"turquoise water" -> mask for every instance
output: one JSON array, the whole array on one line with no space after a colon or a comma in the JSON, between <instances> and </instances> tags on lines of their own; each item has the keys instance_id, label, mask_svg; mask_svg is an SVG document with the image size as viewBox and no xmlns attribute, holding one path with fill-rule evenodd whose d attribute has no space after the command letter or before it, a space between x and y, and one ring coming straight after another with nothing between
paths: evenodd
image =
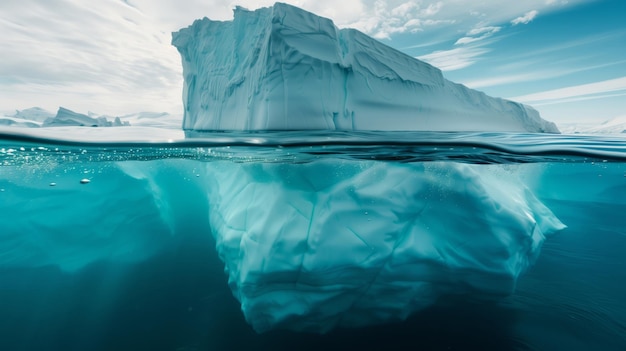
<instances>
[{"instance_id":1,"label":"turquoise water","mask_svg":"<svg viewBox=\"0 0 626 351\"><path fill-rule=\"evenodd\" d=\"M212 133L153 139L130 134L116 137L111 130L97 136L72 128L62 136L40 133L0 134L0 350L367 350L394 349L447 350L626 350L626 191L626 137L605 137L477 133ZM210 168L222 164L273 164L295 167L329 161L338 170L363 163L426 165L437 163L460 163L514 175L568 227L547 238L536 262L518 281L514 294L489 302L470 294L442 296L433 305L411 316L407 321L352 329L338 329L322 335L277 330L257 335L245 321L239 304L228 287L224 266L216 251L208 216L207 193L213 180Z\"/></svg>"}]
</instances>

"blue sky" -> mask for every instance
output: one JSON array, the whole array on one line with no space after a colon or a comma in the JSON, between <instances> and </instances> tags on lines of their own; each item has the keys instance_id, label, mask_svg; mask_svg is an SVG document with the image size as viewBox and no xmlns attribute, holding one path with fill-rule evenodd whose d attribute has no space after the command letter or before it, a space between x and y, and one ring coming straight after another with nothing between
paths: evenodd
<instances>
[{"instance_id":1,"label":"blue sky","mask_svg":"<svg viewBox=\"0 0 626 351\"><path fill-rule=\"evenodd\" d=\"M459 0L436 1L426 0L297 0L287 2L332 19L338 26L357 28L410 55L424 60L442 69L446 78L486 92L490 95L503 97L530 104L539 110L544 118L558 122L599 122L626 114L626 0L527 0L523 1L483 0L479 1ZM0 112L39 106L53 111L62 106L81 112L93 111L99 113L117 115L141 111L165 111L176 114L182 114L182 77L178 53L170 44L170 33L188 25L195 19L205 16L220 20L230 19L235 4L252 9L271 5L274 1L256 0L225 1L212 0L1 0L0 7L1 56L0 65Z\"/></svg>"}]
</instances>

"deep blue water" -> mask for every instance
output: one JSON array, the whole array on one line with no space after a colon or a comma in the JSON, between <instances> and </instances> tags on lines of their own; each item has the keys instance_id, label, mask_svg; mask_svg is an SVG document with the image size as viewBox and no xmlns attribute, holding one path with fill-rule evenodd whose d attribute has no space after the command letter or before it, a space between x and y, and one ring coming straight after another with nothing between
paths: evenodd
<instances>
[{"instance_id":1,"label":"deep blue water","mask_svg":"<svg viewBox=\"0 0 626 351\"><path fill-rule=\"evenodd\" d=\"M469 350L626 350L626 138L490 134L447 134L385 133L314 135L305 140L302 134L266 135L208 135L180 142L123 143L50 140L5 134L0 141L0 350ZM437 303L402 322L355 329L339 329L323 335L279 331L257 334L248 326L230 290L210 232L206 205L196 198L208 176L201 171L207 162L239 162L306 163L328 158L344 162L457 162L504 168L519 175L521 181L569 227L547 239L535 265L520 279L514 294L501 300L486 302L467 295L441 297ZM171 209L167 216L161 214L163 208Z\"/></svg>"}]
</instances>

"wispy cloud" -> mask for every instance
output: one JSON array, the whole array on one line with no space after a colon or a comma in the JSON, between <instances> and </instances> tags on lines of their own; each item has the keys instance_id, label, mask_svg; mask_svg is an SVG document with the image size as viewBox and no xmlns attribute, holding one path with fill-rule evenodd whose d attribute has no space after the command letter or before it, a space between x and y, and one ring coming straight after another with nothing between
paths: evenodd
<instances>
[{"instance_id":1,"label":"wispy cloud","mask_svg":"<svg viewBox=\"0 0 626 351\"><path fill-rule=\"evenodd\" d=\"M539 12L536 10L532 10L528 12L527 12L522 16L516 18L511 21L511 25L527 24L531 22L531 21L535 19Z\"/></svg>"},{"instance_id":2,"label":"wispy cloud","mask_svg":"<svg viewBox=\"0 0 626 351\"><path fill-rule=\"evenodd\" d=\"M379 39L388 39L394 34L410 32L417 32L422 31L430 27L454 23L454 18L442 18L439 14L444 6L442 1L400 1L396 0L384 1L361 0L357 8L361 9L360 13L357 18L351 21L337 21L340 26L347 26L359 29ZM330 1L329 8L334 6L335 1Z\"/></svg>"},{"instance_id":3,"label":"wispy cloud","mask_svg":"<svg viewBox=\"0 0 626 351\"><path fill-rule=\"evenodd\" d=\"M459 47L449 50L437 51L430 54L417 57L419 59L427 62L444 71L452 71L461 69L470 66L476 62L477 58L485 54L491 50L483 47Z\"/></svg>"},{"instance_id":4,"label":"wispy cloud","mask_svg":"<svg viewBox=\"0 0 626 351\"><path fill-rule=\"evenodd\" d=\"M466 34L454 41L454 46L470 46L481 45L479 48L467 48L463 50L454 49L439 51L418 57L444 70L456 70L468 67L481 60L481 55L489 52L483 43L486 39L497 38L497 33L507 26L530 23L539 13L539 9L549 12L579 3L579 0L573 0L567 3L548 3L544 0L538 1L534 0L511 3L504 6L499 2L488 0L479 2L466 3L462 6L455 5L449 3L440 11L440 15L454 15L457 20L453 26L457 33L462 31ZM522 79L533 79L528 76ZM521 80L521 75L515 78Z\"/></svg>"},{"instance_id":5,"label":"wispy cloud","mask_svg":"<svg viewBox=\"0 0 626 351\"><path fill-rule=\"evenodd\" d=\"M531 104L535 107L560 104L582 101L612 98L617 97L626 96L626 90L625 92L609 94L594 95L582 96L552 100L548 100Z\"/></svg>"},{"instance_id":6,"label":"wispy cloud","mask_svg":"<svg viewBox=\"0 0 626 351\"><path fill-rule=\"evenodd\" d=\"M533 81L554 77L549 74L554 74L553 72L535 72L533 73L528 73L505 75L489 77L476 80L466 81L463 83L468 87L476 89L496 86L514 83ZM548 73L548 75L544 74Z\"/></svg>"},{"instance_id":7,"label":"wispy cloud","mask_svg":"<svg viewBox=\"0 0 626 351\"><path fill-rule=\"evenodd\" d=\"M548 54L559 53L572 49L580 49L580 47L601 42L607 42L617 40L623 37L626 37L626 30L622 29L614 30L590 35L578 38L574 40L565 41L558 44L536 49L531 49L522 54L517 55L508 59L518 61L527 58L531 58L535 59L539 57L547 56Z\"/></svg>"},{"instance_id":8,"label":"wispy cloud","mask_svg":"<svg viewBox=\"0 0 626 351\"><path fill-rule=\"evenodd\" d=\"M455 42L455 45L462 45L471 43L483 40L490 37L501 30L501 27L495 26L487 26L475 28L467 32L466 36L459 39Z\"/></svg>"},{"instance_id":9,"label":"wispy cloud","mask_svg":"<svg viewBox=\"0 0 626 351\"><path fill-rule=\"evenodd\" d=\"M40 0L1 0L0 5L0 23L2 55L0 64L0 108L12 109L30 107L45 100L52 104L49 109L62 105L79 110L102 108L98 112L112 114L133 110L166 109L162 106L171 106L170 111L181 106L182 77L179 56L170 45L170 33L191 24L194 20L205 16L217 20L232 19L232 7L239 5L252 9L272 5L276 0L93 0L89 1L77 0L52 1ZM287 2L332 19L341 27L354 27L379 38L390 38L399 33L424 32L424 36L417 39L446 40L452 42L459 38L459 33L465 33L455 49L433 53L421 57L446 70L453 70L469 66L490 50L482 46L502 23L508 23L510 19L533 10L544 12L564 8L559 4L546 5L546 0L531 0L512 2L503 7L501 0L485 0L481 2L424 0L285 0ZM435 30L447 33L436 38L427 36ZM587 0L569 0L568 7Z\"/></svg>"},{"instance_id":10,"label":"wispy cloud","mask_svg":"<svg viewBox=\"0 0 626 351\"><path fill-rule=\"evenodd\" d=\"M572 0L549 3L544 0L531 0L508 2L504 7L501 0L466 1L456 0L445 1L437 0L346 0L339 2L335 0L285 0L287 2L332 19L341 27L354 27L378 38L388 38L399 33L426 31L430 28L448 28L450 35L467 32L472 28L508 23L513 18L531 16L536 16L535 12L547 13L588 1L589 0ZM209 14L211 18L218 18L224 14L224 6L218 7L217 4L227 4L231 8L236 4L252 9L265 6L271 6L276 0L232 0L228 2L221 2L217 0L206 0L215 11ZM183 11L170 4L166 7L168 12L175 13ZM152 0L133 0L133 3L147 3ZM190 10L199 6L175 5L180 8L189 7ZM186 0L192 3L204 2L200 0ZM158 2L168 3L168 0L158 0Z\"/></svg>"},{"instance_id":11,"label":"wispy cloud","mask_svg":"<svg viewBox=\"0 0 626 351\"><path fill-rule=\"evenodd\" d=\"M593 65L585 65L574 68L550 69L544 68L544 69L528 71L529 64L524 64L524 62L518 62L518 66L523 66L526 73L495 76L468 81L465 81L464 84L472 88L483 88L516 83L536 81L546 80L573 74L622 64L626 63L626 60L620 60L616 61Z\"/></svg>"},{"instance_id":12,"label":"wispy cloud","mask_svg":"<svg viewBox=\"0 0 626 351\"><path fill-rule=\"evenodd\" d=\"M543 104L552 103L569 99L575 99L579 100L584 99L595 99L609 97L626 94L626 76L618 78L591 83L573 86L541 92L510 98L516 101L534 104Z\"/></svg>"},{"instance_id":13,"label":"wispy cloud","mask_svg":"<svg viewBox=\"0 0 626 351\"><path fill-rule=\"evenodd\" d=\"M122 107L136 106L133 110L162 109L166 103L170 106L165 109L171 111L182 105L180 96L181 82L180 58L170 44L170 34L163 31L141 12L127 2L94 2L97 6L79 1L50 2L46 1L25 0L18 6L11 6L12 0L7 0L0 11L7 15L0 23L0 29L4 34L2 38L3 58L0 62L0 82L3 98L13 102L13 108L27 107L49 103L46 107L52 110L61 105L81 110L100 107L103 113L124 113Z\"/></svg>"}]
</instances>

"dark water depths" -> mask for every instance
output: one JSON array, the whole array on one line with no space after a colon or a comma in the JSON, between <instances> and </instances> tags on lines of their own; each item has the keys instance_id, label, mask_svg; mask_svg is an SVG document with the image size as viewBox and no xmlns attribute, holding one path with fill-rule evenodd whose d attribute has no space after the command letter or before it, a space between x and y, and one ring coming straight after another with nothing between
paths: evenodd
<instances>
[{"instance_id":1,"label":"dark water depths","mask_svg":"<svg viewBox=\"0 0 626 351\"><path fill-rule=\"evenodd\" d=\"M492 134L441 134L388 134L311 135L306 143L301 135L239 135L217 134L182 142L120 143L45 140L5 134L0 141L0 350L449 350L626 350L626 139L559 136ZM314 162L321 158L391 162L458 162L503 167L519 174L520 179L569 227L547 239L537 262L519 281L515 294L497 302L478 301L470 296L441 297L438 303L400 323L356 329L338 329L324 335L276 331L258 335L246 324L237 301L233 298L205 218L207 209L187 195L199 191L197 183L207 176L194 173L207 162ZM152 221L159 211L146 205L140 176L127 177L117 168L149 169L156 183L175 190L161 200L176 209L174 217L163 221L171 227L170 233L160 233L162 223ZM116 220L133 230L114 229L121 234L87 238L106 222ZM138 216L135 221L120 220L125 216ZM86 177L90 184L78 183Z\"/></svg>"}]
</instances>

